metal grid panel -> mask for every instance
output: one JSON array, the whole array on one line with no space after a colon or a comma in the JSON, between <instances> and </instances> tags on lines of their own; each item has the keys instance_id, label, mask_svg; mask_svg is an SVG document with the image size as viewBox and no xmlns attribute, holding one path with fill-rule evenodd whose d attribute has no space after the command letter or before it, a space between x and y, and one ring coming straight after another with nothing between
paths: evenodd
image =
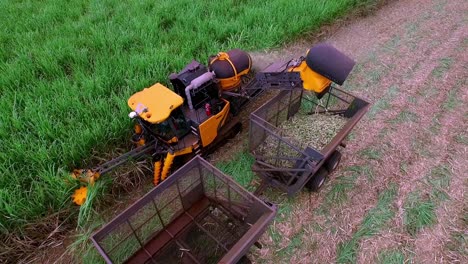
<instances>
[{"instance_id":1,"label":"metal grid panel","mask_svg":"<svg viewBox=\"0 0 468 264\"><path fill-rule=\"evenodd\" d=\"M260 108L251 115L250 130L249 141L250 139L250 149L255 155L257 160L264 163L264 166L270 165L270 169L276 168L282 170L287 174L291 172L290 170L300 169L298 165L304 163L306 156L302 149L298 148L300 142L288 136L279 126L297 113L301 107L302 90L294 90L290 91L283 91L276 97ZM293 175L288 175L289 180Z\"/></svg>"},{"instance_id":2,"label":"metal grid panel","mask_svg":"<svg viewBox=\"0 0 468 264\"><path fill-rule=\"evenodd\" d=\"M239 258L244 254L245 246L233 248L240 239L248 233L252 225L268 214L269 221L273 218L274 210L259 200L201 158L196 157L168 178L157 187L134 204L99 231L93 235L92 240L108 263L120 263L124 262L137 263L160 263L189 261L193 263L210 263L228 255L239 254ZM255 236L249 237L248 243L253 244L258 237L256 229ZM266 222L261 227L265 228Z\"/></svg>"},{"instance_id":3,"label":"metal grid panel","mask_svg":"<svg viewBox=\"0 0 468 264\"><path fill-rule=\"evenodd\" d=\"M290 194L297 192L318 169L323 162L338 146L368 109L368 103L340 89L331 87L320 100L315 94L300 89L282 92L251 114L250 122L249 147L255 158L254 170L262 177L272 184L286 191ZM287 134L280 128L282 124L298 112L305 114L336 114L348 118L347 122L331 141L326 143L325 148L316 151L311 145L303 149L303 144Z\"/></svg>"},{"instance_id":4,"label":"metal grid panel","mask_svg":"<svg viewBox=\"0 0 468 264\"><path fill-rule=\"evenodd\" d=\"M352 104L356 98L352 95L342 90L337 89L332 86L328 92L320 99L312 92L308 91L304 91L302 99L301 111L305 111L309 113L321 113L325 112L329 113L344 114ZM350 115L345 117L351 117Z\"/></svg>"},{"instance_id":5,"label":"metal grid panel","mask_svg":"<svg viewBox=\"0 0 468 264\"><path fill-rule=\"evenodd\" d=\"M122 262L133 254L139 247L138 241L133 232L129 224L126 220L115 227L111 235L105 237L100 243L102 247L112 259L114 261L118 263Z\"/></svg>"}]
</instances>

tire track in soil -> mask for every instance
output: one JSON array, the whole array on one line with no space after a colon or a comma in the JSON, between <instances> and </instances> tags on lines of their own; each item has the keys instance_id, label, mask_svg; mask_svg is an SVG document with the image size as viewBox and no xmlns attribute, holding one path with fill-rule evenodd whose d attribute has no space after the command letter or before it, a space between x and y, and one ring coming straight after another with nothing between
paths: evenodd
<instances>
[{"instance_id":1,"label":"tire track in soil","mask_svg":"<svg viewBox=\"0 0 468 264\"><path fill-rule=\"evenodd\" d=\"M426 69L421 69L421 65L428 60L434 60L434 58L426 58L430 53L434 56L443 51L442 47L437 48L428 41L420 40L417 50L410 50L407 44L414 40L406 39L407 42L400 43L397 51L395 47L386 52L390 48L384 47L379 50L373 50L370 52L379 54L370 56L379 56L379 60L372 64L360 69L358 74L353 74L347 84L355 87L352 92L364 98L369 98L371 102L375 103L382 98L384 93L392 86L397 87L402 86L407 90L400 87L399 96L404 97L414 96L414 91L413 87L419 86L421 81L426 79L430 72ZM397 116L399 112L395 111L395 108L402 108L406 102L401 98L400 103L392 102L393 106L392 109L383 111L384 113L376 116L374 121L368 121L372 124L366 124L366 130L362 129L355 131L355 136L372 142L379 134L386 127L382 128L382 123ZM370 82L366 80L367 76L375 66L384 65L387 69L391 66L395 67L391 71L383 72L387 75L383 77L380 82ZM443 18L443 15L427 11L427 15L431 15L433 19L425 24L424 28L420 29L421 34L431 34L432 28L441 23L439 19ZM449 32L436 32L431 35L436 39L444 39L449 36ZM405 35L405 30L398 30L391 35ZM360 83L366 86L377 86L377 88L369 88L365 89L359 88ZM413 21L408 21L408 23L401 26L406 29ZM349 149L351 153L356 153L356 149L352 149L353 145ZM369 60L363 63L368 64ZM430 67L434 67L433 63ZM407 9L412 9L412 6ZM418 81L414 82L415 78ZM359 125L364 126L364 124Z\"/></svg>"},{"instance_id":2,"label":"tire track in soil","mask_svg":"<svg viewBox=\"0 0 468 264\"><path fill-rule=\"evenodd\" d=\"M429 174L432 169L437 166L447 162L451 164L453 159L451 153L457 147L457 143L453 139L455 135L468 129L466 125L459 126L467 121L464 116L466 112L465 106L467 102L465 89L464 104L451 111L445 112L443 110L438 112L443 114L440 119L440 130L436 136L432 137L426 142L430 156L418 157L399 180L400 189L396 205L398 209L397 217L389 224L390 228L382 231L382 233L370 238L363 240L360 245L361 250L358 259L358 263L374 263L379 252L390 249L401 248L405 250L411 255L415 256L416 263L420 263L443 262L443 253L442 242L447 239L447 233L440 232L443 228L441 223L447 223L449 219L443 219L442 213L438 213L438 223L436 227L427 229L430 235L419 235L415 238L411 237L405 230L403 219L404 215L404 203L409 193L417 189L423 189L427 186L423 181L424 177ZM460 78L450 78L457 76L464 68L466 61L460 63L454 67L453 74L449 74L445 79L450 81L443 83L450 89L454 87ZM453 194L450 195L454 201L460 201L460 195L463 196L463 192L459 192L459 188L452 189ZM456 204L444 203L443 212L448 210L445 206L452 208L457 208ZM460 183L460 177L453 174L453 178ZM456 212L460 212L460 210L451 210L452 216ZM421 135L430 133L422 129ZM462 184L452 184L454 186L462 186ZM462 153L458 159L463 159ZM466 157L466 146L465 148L465 159ZM438 211L443 210L440 207Z\"/></svg>"},{"instance_id":3,"label":"tire track in soil","mask_svg":"<svg viewBox=\"0 0 468 264\"><path fill-rule=\"evenodd\" d=\"M448 194L450 198L453 202L441 208L437 212L439 222L434 228L427 233L422 233L417 244L426 245L427 241L432 241L436 237L440 237L437 244L428 250L439 251L443 251L441 258L446 260L451 263L468 263L468 255L448 249L450 243L454 243L453 237L449 237L455 232L466 235L467 233L467 223L461 217L468 212L468 208L466 202L465 192L468 184L466 179L467 177L468 165L466 161L468 160L468 150L467 145L458 145L454 151L453 156L456 157L451 160L453 175L451 186L449 187ZM462 242L459 242L464 249L466 254L466 241ZM454 218L454 213L459 216ZM434 257L429 258L434 260ZM444 225L441 223L447 223ZM458 187L463 186L463 188Z\"/></svg>"},{"instance_id":4,"label":"tire track in soil","mask_svg":"<svg viewBox=\"0 0 468 264\"><path fill-rule=\"evenodd\" d=\"M468 156L468 148L453 141L453 137L457 133L450 133L452 137L447 139L452 141L449 149L448 157L443 157L448 159L446 162L450 164L452 169L451 180L451 184L446 192L450 200L442 203L436 210L436 214L438 223L431 227L421 230L419 234L411 241L414 246L415 258L415 262L420 263L426 263L435 262L444 263L451 262L468 263L468 256L455 255L446 253L445 246L446 242L450 240L451 231L458 230L466 230L466 226L459 221L466 209L464 202L464 185L465 187L468 168L467 164ZM464 108L456 109L462 111ZM468 128L465 126L465 132Z\"/></svg>"},{"instance_id":5,"label":"tire track in soil","mask_svg":"<svg viewBox=\"0 0 468 264\"><path fill-rule=\"evenodd\" d=\"M397 202L398 216L391 224L392 228L377 236L366 240L361 243L362 250L359 256L359 262L366 263L371 263L375 261L374 257L382 250L402 246L414 256L417 263L442 262L446 261L443 244L448 238L447 232L442 232L450 220L442 212L447 212L448 208L457 208L457 202L464 193L459 191L462 184L453 185L450 196L455 202L444 203L444 207L437 209L438 223L435 228L429 228L419 234L416 238L412 238L405 232L403 224L404 202L409 193L424 186L422 179L435 167L448 160L451 152L458 145L452 138L459 132L467 131L466 120L467 91L466 86L468 58L465 51L460 57L457 52L463 49L463 42L468 36L468 27L464 25L454 31L452 38L446 42L447 47L455 52L452 56L456 57L458 61L441 80L439 87L444 87L443 95L448 93L447 89L458 89L462 94L459 98L463 98L461 106L454 110L447 112L442 111L432 116L436 117L441 113L440 132L434 137L425 140L430 154L437 153L437 156L423 157L413 162L404 176L405 181L400 181L399 197ZM456 2L452 2L447 8L454 11L459 7ZM435 106L441 106L441 104L429 104L428 107ZM461 211L451 210L452 216L456 212L461 213ZM427 131L419 134L431 136ZM453 179L460 181L459 177L453 175ZM461 10L466 9L466 5Z\"/></svg>"},{"instance_id":6,"label":"tire track in soil","mask_svg":"<svg viewBox=\"0 0 468 264\"><path fill-rule=\"evenodd\" d=\"M419 114L419 121L417 124L410 122L406 122L398 125L392 128L392 132L381 139L381 142L373 142L365 146L370 147L383 149L385 157L381 161L375 162L362 162L362 157L354 156L355 161L354 164L367 164L374 167L374 174L377 175L374 182L370 182L366 179L361 177L356 181L355 186L348 194L351 198L344 208L335 210L334 219L338 224L341 230L334 236L325 240L333 242L322 246L325 248L336 247L339 243L348 239L356 230L360 225L362 219L369 209L374 206L379 192L385 188L387 184L393 181L402 185L407 184L401 180L407 177L400 174L400 162L404 160L412 160L417 163L421 158L413 152L411 145L412 141L424 132L431 124L433 111L432 106L439 105L446 99L448 90L450 86L439 90L439 94L437 98L433 98L417 106L408 103L406 98L425 88L425 81L421 81L412 85L409 93L403 94L393 102L394 108L402 110L410 109L411 112ZM436 50L432 53L435 57L431 59L431 63L416 72L416 76L425 76L420 79L425 80L437 65L439 59L449 54L439 51L452 49L447 46ZM354 153L363 148L358 146ZM365 251L366 256L370 255L368 251ZM332 250L332 254L328 257L333 257L334 253ZM399 194L399 198L406 195ZM372 261L367 262L363 263L372 263Z\"/></svg>"},{"instance_id":7,"label":"tire track in soil","mask_svg":"<svg viewBox=\"0 0 468 264\"><path fill-rule=\"evenodd\" d=\"M430 49L433 58L431 58L431 64L424 67L418 70L415 75L419 77L417 82L409 87L412 89L408 89L412 92L413 96L415 92L420 90L423 83L427 78L431 72L437 65L438 59L443 57L445 55L443 51L448 49L450 52L450 47L447 47L445 44L444 46L435 50L428 48L422 48L418 49L419 53L423 55L419 58L423 58L418 61L413 59L416 56L411 56L411 58L404 60L404 66L400 63L396 71L403 69L409 68L413 68L418 65L425 60L424 58L424 54L427 54ZM333 257L335 251L336 243L339 239L335 236L335 239L330 239L330 236L334 236L328 232L327 239L320 239L321 236L315 236L315 239L319 240L332 241L332 243L325 243L325 246L322 242L320 248L326 248L326 252L320 252L323 254L317 254L320 256L328 256L323 259L320 258L316 261L330 261ZM360 130L360 133L355 137L360 138L362 134L362 136L372 134L371 139L367 138L364 141L368 141L363 144L355 144L355 149L351 150L349 149L345 152L356 153L359 149L363 149L368 146L376 143L376 138L377 132L369 133L369 126L366 126L366 130ZM352 227L358 225L364 214L369 208L363 208L362 213L358 214L355 218L354 224L350 224L346 225L345 223L340 224L339 228L341 228L342 233L348 234L352 231ZM374 122L369 122L374 124L375 129L376 127L376 131L381 131L382 127L377 126L375 123L384 120L388 120L391 116L395 117L395 111L387 111L386 115L380 115L381 118L379 118ZM406 96L398 98L394 104L398 107L403 108L407 107L406 97L409 96L407 92ZM314 204L320 204L323 198L323 195L318 195L319 197L310 197L315 200ZM415 127L411 127L411 124L407 125L400 126L400 130L408 126L410 130L415 130L420 129ZM371 201L375 201L377 194L371 194L369 198L370 199L366 199L367 202ZM348 165L359 163L355 161L347 161L343 162ZM351 217L346 216L340 216L343 218L344 222L349 221ZM436 37L443 39L445 35L443 31ZM388 63L388 60L392 58L388 57L385 57L383 63ZM426 128L429 124L430 118L425 120ZM352 212L348 215L356 215L355 209L352 209ZM412 137L408 137L404 140L407 142L411 141ZM301 260L305 259L300 257L298 258L293 258L294 261ZM430 24L429 28L435 24L436 18ZM442 96L436 103L443 101L444 98ZM397 163L400 159L393 159L393 163ZM313 216L311 220L321 220ZM392 174L396 175L399 173L395 170ZM408 82L412 82L408 80L405 84L404 82L403 85L408 85ZM381 172L386 173L388 169L385 169ZM403 153L396 153L403 157L406 155L400 155ZM312 254L316 257L316 251ZM348 208L353 208L353 206L348 206ZM416 51L414 55L418 55ZM358 200L362 200L361 196ZM330 251L330 247L334 249ZM346 231L342 229L349 229ZM303 200L301 194L301 200ZM316 194L311 196L317 196ZM304 257L307 257L307 253ZM412 65L413 67L408 67ZM393 167L398 167L397 165ZM307 260L303 262L308 262ZM322 198L322 199L317 199L318 198Z\"/></svg>"}]
</instances>

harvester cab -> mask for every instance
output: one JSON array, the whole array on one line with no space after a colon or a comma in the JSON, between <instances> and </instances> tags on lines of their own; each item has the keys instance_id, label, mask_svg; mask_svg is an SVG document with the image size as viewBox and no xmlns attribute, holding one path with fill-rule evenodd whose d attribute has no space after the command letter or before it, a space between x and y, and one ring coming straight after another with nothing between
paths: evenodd
<instances>
[{"instance_id":1,"label":"harvester cab","mask_svg":"<svg viewBox=\"0 0 468 264\"><path fill-rule=\"evenodd\" d=\"M174 91L158 83L132 95L128 101L129 106L133 111L128 115L136 121L133 141L140 145L144 145L148 142L157 142L152 154L154 163L154 184L156 185L168 176L175 158L179 156L184 156L183 161L204 151L207 147L212 145L228 118L230 103L220 97L218 82L214 73L209 71L205 66L194 61L178 74L171 74L170 78Z\"/></svg>"},{"instance_id":2,"label":"harvester cab","mask_svg":"<svg viewBox=\"0 0 468 264\"><path fill-rule=\"evenodd\" d=\"M160 83L154 85L136 93L129 98L128 103L129 107L133 110L128 116L136 120L135 129L135 133L131 140L140 145L144 145L147 140L153 139L159 139L164 144L169 145L175 143L189 131L189 126L180 108L183 103L183 98L178 95Z\"/></svg>"}]
</instances>

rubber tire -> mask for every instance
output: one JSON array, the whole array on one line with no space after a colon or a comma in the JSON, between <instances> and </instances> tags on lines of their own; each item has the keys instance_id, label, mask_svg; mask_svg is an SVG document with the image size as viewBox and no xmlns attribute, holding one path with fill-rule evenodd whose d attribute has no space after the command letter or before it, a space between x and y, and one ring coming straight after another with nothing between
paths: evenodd
<instances>
[{"instance_id":1,"label":"rubber tire","mask_svg":"<svg viewBox=\"0 0 468 264\"><path fill-rule=\"evenodd\" d=\"M336 149L326 162L325 165L325 166L329 173L333 172L338 166L341 160L342 154L337 150Z\"/></svg>"},{"instance_id":2,"label":"rubber tire","mask_svg":"<svg viewBox=\"0 0 468 264\"><path fill-rule=\"evenodd\" d=\"M324 185L325 181L328 176L328 171L324 168L323 167L319 169L309 181L309 182L306 183L306 187L311 191L316 192Z\"/></svg>"}]
</instances>

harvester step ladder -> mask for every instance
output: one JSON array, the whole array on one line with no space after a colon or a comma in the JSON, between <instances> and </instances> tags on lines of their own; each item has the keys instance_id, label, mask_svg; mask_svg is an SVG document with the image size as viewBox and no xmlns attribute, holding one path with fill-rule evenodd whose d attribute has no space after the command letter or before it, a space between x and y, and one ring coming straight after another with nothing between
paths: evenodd
<instances>
[{"instance_id":1,"label":"harvester step ladder","mask_svg":"<svg viewBox=\"0 0 468 264\"><path fill-rule=\"evenodd\" d=\"M201 148L199 144L197 144L194 149L195 154L198 155L201 153Z\"/></svg>"},{"instance_id":2,"label":"harvester step ladder","mask_svg":"<svg viewBox=\"0 0 468 264\"><path fill-rule=\"evenodd\" d=\"M192 126L191 127L191 132L198 137L199 136L197 128L196 128Z\"/></svg>"}]
</instances>

